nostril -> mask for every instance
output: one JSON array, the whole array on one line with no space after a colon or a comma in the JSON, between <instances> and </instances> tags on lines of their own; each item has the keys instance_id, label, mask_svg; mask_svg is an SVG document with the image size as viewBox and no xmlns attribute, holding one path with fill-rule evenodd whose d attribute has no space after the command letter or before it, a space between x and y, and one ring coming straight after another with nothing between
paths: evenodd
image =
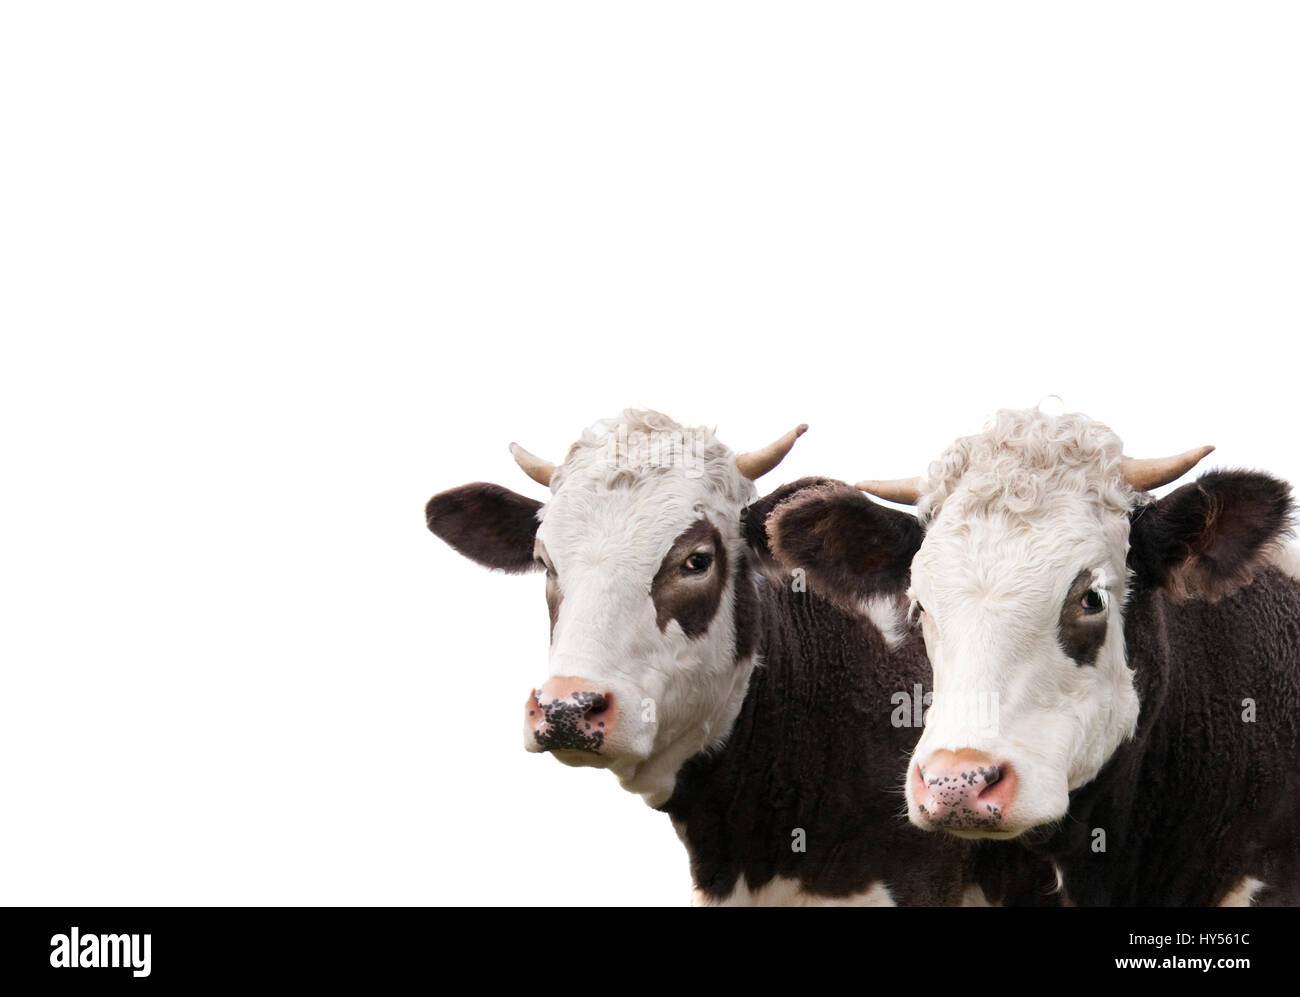
<instances>
[{"instance_id":1,"label":"nostril","mask_svg":"<svg viewBox=\"0 0 1300 997\"><path fill-rule=\"evenodd\" d=\"M588 715L597 715L605 712L608 708L608 697L598 694L594 694L590 700L586 703L584 712Z\"/></svg>"},{"instance_id":2,"label":"nostril","mask_svg":"<svg viewBox=\"0 0 1300 997\"><path fill-rule=\"evenodd\" d=\"M984 783L975 799L985 804L1002 808L1008 807L1017 792L1018 780L1014 770L1010 765L1003 764L983 769Z\"/></svg>"}]
</instances>

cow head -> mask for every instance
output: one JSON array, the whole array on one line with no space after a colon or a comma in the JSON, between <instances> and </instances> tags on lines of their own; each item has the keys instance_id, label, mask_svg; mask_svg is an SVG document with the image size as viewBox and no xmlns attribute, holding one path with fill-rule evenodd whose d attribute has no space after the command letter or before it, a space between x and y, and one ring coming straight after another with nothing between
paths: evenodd
<instances>
[{"instance_id":1,"label":"cow head","mask_svg":"<svg viewBox=\"0 0 1300 997\"><path fill-rule=\"evenodd\" d=\"M551 626L549 678L533 690L525 705L524 738L528 751L552 753L565 764L612 768L625 786L657 804L670 793L676 771L688 757L722 742L737 714L747 685L755 631L753 578L741 515L756 495L753 480L778 464L806 427L800 426L760 451L736 455L704 428L686 428L655 412L629 410L586 431L557 467L512 444L512 453L529 476L552 491L545 504L493 484L474 483L433 496L426 508L428 528L463 554L484 565L511 572L544 571Z\"/></svg>"},{"instance_id":2,"label":"cow head","mask_svg":"<svg viewBox=\"0 0 1300 997\"><path fill-rule=\"evenodd\" d=\"M906 792L910 818L916 826L974 837L1009 837L1065 817L1069 792L1091 781L1138 723L1139 701L1124 649L1125 602L1141 586L1162 588L1171 599L1216 598L1247 581L1288 524L1290 493L1284 484L1261 474L1214 472L1156 502L1145 491L1178 478L1209 453L1208 447L1165 460L1135 461L1123 456L1120 439L1106 427L1081 415L1052 416L1032 410L999 412L989 430L953 443L922 479L859 486L882 496L916 503L925 536L911 564L910 599L920 621L934 672L934 701L911 761Z\"/></svg>"}]
</instances>

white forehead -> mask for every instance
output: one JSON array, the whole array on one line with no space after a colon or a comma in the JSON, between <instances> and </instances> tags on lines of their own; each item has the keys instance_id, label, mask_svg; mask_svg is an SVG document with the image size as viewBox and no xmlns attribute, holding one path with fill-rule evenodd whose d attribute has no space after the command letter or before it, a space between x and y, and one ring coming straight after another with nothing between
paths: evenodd
<instances>
[{"instance_id":1,"label":"white forehead","mask_svg":"<svg viewBox=\"0 0 1300 997\"><path fill-rule=\"evenodd\" d=\"M618 417L597 422L573 445L551 479L553 497L541 511L542 521L538 534L554 559L580 550L588 557L596 555L657 562L675 537L699 517L706 516L729 540L738 534L740 512L757 495L753 484L736 468L735 455L706 427L686 427L655 411L628 409Z\"/></svg>"},{"instance_id":2,"label":"white forehead","mask_svg":"<svg viewBox=\"0 0 1300 997\"><path fill-rule=\"evenodd\" d=\"M1092 567L1121 572L1127 549L1128 517L1135 495L1121 477L1122 441L1108 427L1079 414L1052 416L1036 410L1001 410L984 432L957 440L929 467L917 509L928 530L913 565L915 583L960 585L990 596L1004 595L1028 585L1041 586L1046 579Z\"/></svg>"}]
</instances>

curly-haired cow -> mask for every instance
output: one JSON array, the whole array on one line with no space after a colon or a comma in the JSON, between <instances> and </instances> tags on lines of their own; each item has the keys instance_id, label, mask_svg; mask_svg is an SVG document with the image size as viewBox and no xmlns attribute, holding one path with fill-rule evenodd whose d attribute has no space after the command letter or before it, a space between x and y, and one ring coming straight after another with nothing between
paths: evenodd
<instances>
[{"instance_id":1,"label":"curly-haired cow","mask_svg":"<svg viewBox=\"0 0 1300 997\"><path fill-rule=\"evenodd\" d=\"M1266 474L1215 470L1157 500L1147 492L1188 472L1212 447L1163 460L1130 460L1112 430L1084 416L1000 411L985 432L956 441L921 478L859 485L879 496L917 504L920 524L911 552L909 599L921 624L933 669L934 700L909 768L906 793L910 819L919 828L971 838L1013 839L1057 865L1068 900L1081 905L1294 904L1300 900L1300 593L1294 548L1284 546L1293 513L1289 487ZM843 497L790 515L778 508L769 529L787 540L776 551L788 565L802 565L829 596L855 595L882 568L861 550L830 558L817 532L850 519Z\"/></svg>"}]
</instances>

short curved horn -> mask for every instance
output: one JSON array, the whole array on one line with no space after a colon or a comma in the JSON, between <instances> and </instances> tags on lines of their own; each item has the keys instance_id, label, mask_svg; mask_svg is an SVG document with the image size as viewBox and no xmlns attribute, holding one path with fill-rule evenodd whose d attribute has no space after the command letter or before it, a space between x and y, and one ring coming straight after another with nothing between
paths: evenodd
<instances>
[{"instance_id":1,"label":"short curved horn","mask_svg":"<svg viewBox=\"0 0 1300 997\"><path fill-rule=\"evenodd\" d=\"M916 505L921 496L921 477L916 477L883 481L863 481L856 484L856 488L893 502L911 505Z\"/></svg>"},{"instance_id":2,"label":"short curved horn","mask_svg":"<svg viewBox=\"0 0 1300 997\"><path fill-rule=\"evenodd\" d=\"M555 465L537 457L513 441L510 445L510 452L523 471L532 479L541 485L549 487L552 476L556 470Z\"/></svg>"},{"instance_id":3,"label":"short curved horn","mask_svg":"<svg viewBox=\"0 0 1300 997\"><path fill-rule=\"evenodd\" d=\"M1214 451L1215 447L1208 445L1178 455L1161 458L1138 459L1125 456L1121 463L1121 476L1134 489L1144 491L1159 487L1175 480L1188 472L1207 455Z\"/></svg>"},{"instance_id":4,"label":"short curved horn","mask_svg":"<svg viewBox=\"0 0 1300 997\"><path fill-rule=\"evenodd\" d=\"M739 454L735 458L737 466L741 474L748 479L754 480L776 467L788 453L796 441L808 428L807 424L801 424L762 449Z\"/></svg>"}]
</instances>

